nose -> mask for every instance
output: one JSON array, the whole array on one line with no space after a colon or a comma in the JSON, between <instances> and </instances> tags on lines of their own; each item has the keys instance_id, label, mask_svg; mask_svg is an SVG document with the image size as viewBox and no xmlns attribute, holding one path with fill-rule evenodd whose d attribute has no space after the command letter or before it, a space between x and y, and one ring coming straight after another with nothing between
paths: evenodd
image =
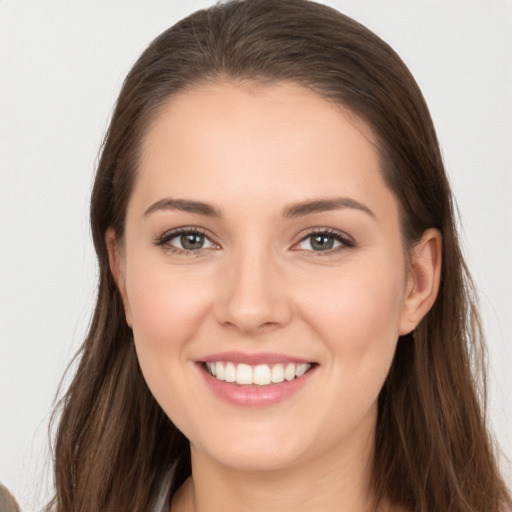
<instances>
[{"instance_id":1,"label":"nose","mask_svg":"<svg viewBox=\"0 0 512 512\"><path fill-rule=\"evenodd\" d=\"M217 321L225 326L237 329L241 332L252 335L269 331L287 324L291 318L293 309L283 273L269 251L262 250L252 251L247 248L226 262L226 268L217 297L215 311Z\"/></svg>"}]
</instances>

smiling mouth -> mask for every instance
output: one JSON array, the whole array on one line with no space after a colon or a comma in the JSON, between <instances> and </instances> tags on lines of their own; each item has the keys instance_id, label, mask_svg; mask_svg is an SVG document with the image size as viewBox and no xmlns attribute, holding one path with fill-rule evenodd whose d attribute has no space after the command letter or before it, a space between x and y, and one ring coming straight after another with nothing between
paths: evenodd
<instances>
[{"instance_id":1,"label":"smiling mouth","mask_svg":"<svg viewBox=\"0 0 512 512\"><path fill-rule=\"evenodd\" d=\"M281 363L270 365L266 364L250 365L242 363L213 361L203 363L204 368L209 375L220 381L242 385L247 385L268 386L298 379L307 373L314 365L314 363Z\"/></svg>"}]
</instances>

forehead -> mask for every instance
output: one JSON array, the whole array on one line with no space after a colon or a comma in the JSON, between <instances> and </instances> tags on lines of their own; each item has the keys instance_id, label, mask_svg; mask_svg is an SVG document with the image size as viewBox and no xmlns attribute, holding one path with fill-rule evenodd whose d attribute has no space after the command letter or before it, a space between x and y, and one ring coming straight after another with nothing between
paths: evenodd
<instances>
[{"instance_id":1,"label":"forehead","mask_svg":"<svg viewBox=\"0 0 512 512\"><path fill-rule=\"evenodd\" d=\"M143 147L143 156L147 156L149 151L155 148L159 136L183 136L190 135L197 136L206 130L208 138L213 142L220 128L232 127L234 131L242 125L248 131L232 134L234 139L248 133L253 138L272 129L282 130L282 134L294 128L309 127L310 131L303 130L302 134L312 141L311 131L318 127L331 127L334 137L338 128L349 125L371 144L377 146L377 140L368 124L347 108L305 87L293 82L280 82L268 84L252 80L220 80L197 84L171 96L158 112L146 131L145 143ZM319 138L326 135L324 131L318 131Z\"/></svg>"},{"instance_id":2,"label":"forehead","mask_svg":"<svg viewBox=\"0 0 512 512\"><path fill-rule=\"evenodd\" d=\"M359 118L346 109L299 85L288 83L269 85L222 81L213 83L201 84L173 96L161 109L147 130L143 143L137 181L134 194L144 195L146 203L164 195L186 197L193 194L195 199L215 200L215 195L224 194L223 198L253 196L275 197L277 201L296 201L308 196L356 195L362 197L386 187L381 177L378 152L371 129Z\"/></svg>"}]
</instances>

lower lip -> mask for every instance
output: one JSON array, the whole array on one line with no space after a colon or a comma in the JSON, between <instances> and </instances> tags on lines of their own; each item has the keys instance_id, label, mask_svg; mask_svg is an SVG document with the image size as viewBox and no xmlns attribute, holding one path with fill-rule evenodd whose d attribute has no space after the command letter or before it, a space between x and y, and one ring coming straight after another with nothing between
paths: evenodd
<instances>
[{"instance_id":1,"label":"lower lip","mask_svg":"<svg viewBox=\"0 0 512 512\"><path fill-rule=\"evenodd\" d=\"M285 381L264 386L252 385L240 385L219 380L209 374L201 363L198 365L200 370L208 386L218 397L234 405L241 406L267 406L279 403L291 397L299 391L309 380L316 368L316 365L299 378L295 378L291 381Z\"/></svg>"}]
</instances>

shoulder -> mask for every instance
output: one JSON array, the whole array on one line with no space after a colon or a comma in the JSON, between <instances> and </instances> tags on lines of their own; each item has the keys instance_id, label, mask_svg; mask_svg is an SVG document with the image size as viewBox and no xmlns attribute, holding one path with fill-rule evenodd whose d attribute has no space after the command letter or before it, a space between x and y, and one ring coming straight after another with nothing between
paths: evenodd
<instances>
[{"instance_id":1,"label":"shoulder","mask_svg":"<svg viewBox=\"0 0 512 512\"><path fill-rule=\"evenodd\" d=\"M20 512L20 509L18 503L6 487L0 483L0 512Z\"/></svg>"}]
</instances>

